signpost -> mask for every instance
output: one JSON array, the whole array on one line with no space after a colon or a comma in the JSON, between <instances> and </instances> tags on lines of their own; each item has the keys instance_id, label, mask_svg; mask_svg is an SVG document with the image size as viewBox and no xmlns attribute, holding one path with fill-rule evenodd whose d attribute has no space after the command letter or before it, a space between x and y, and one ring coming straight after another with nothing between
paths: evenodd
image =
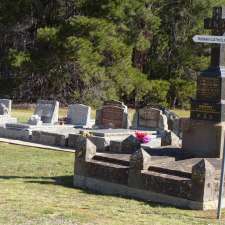
<instances>
[{"instance_id":1,"label":"signpost","mask_svg":"<svg viewBox=\"0 0 225 225\"><path fill-rule=\"evenodd\" d=\"M204 24L206 29L212 29L213 31L213 35L212 36L208 35L196 35L193 37L193 41L199 43L203 43L220 44L220 46L215 46L212 48L211 67L225 66L225 53L224 55L225 47L225 36L224 32L225 28L225 7L215 7L213 14L213 18L209 18L205 19L205 24ZM221 217L222 202L224 190L225 170L225 140L223 140L223 156L221 169L220 184L218 203L217 215L217 219L220 219ZM204 97L205 92L204 87L199 94L199 95ZM221 89L223 88L221 85Z\"/></svg>"},{"instance_id":2,"label":"signpost","mask_svg":"<svg viewBox=\"0 0 225 225\"><path fill-rule=\"evenodd\" d=\"M219 193L218 206L217 215L217 219L220 219L221 217L222 202L224 189L224 180L225 176L224 178L225 172L225 144L224 146L223 153L222 166L221 171L220 186Z\"/></svg>"},{"instance_id":3,"label":"signpost","mask_svg":"<svg viewBox=\"0 0 225 225\"><path fill-rule=\"evenodd\" d=\"M225 36L218 36L202 35L196 35L193 37L193 41L199 43L210 43L221 44L225 44Z\"/></svg>"},{"instance_id":4,"label":"signpost","mask_svg":"<svg viewBox=\"0 0 225 225\"><path fill-rule=\"evenodd\" d=\"M224 145L223 156L221 170L220 184L219 193L218 204L217 215L217 219L219 219L221 218L222 202L224 190L225 172L225 144ZM193 41L199 43L206 43L221 44L225 44L225 36L219 36L201 35L196 35L193 37ZM225 141L223 142L225 143Z\"/></svg>"}]
</instances>

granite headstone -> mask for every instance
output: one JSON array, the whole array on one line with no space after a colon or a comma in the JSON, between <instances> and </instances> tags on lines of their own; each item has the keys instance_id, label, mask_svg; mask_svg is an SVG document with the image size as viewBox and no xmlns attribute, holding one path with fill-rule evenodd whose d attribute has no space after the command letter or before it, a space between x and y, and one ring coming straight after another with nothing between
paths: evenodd
<instances>
[{"instance_id":1,"label":"granite headstone","mask_svg":"<svg viewBox=\"0 0 225 225\"><path fill-rule=\"evenodd\" d=\"M147 106L139 110L138 113L137 125L137 129L149 129L164 130L168 130L167 117L164 115L163 115L162 111L156 108L150 107L151 106Z\"/></svg>"},{"instance_id":2,"label":"granite headstone","mask_svg":"<svg viewBox=\"0 0 225 225\"><path fill-rule=\"evenodd\" d=\"M191 100L191 114L189 122L185 124L183 135L183 141L182 146L184 150L196 157L222 157L223 153L225 125L225 66L225 46L223 45L216 44L212 46L211 55L211 63L210 67L199 75L197 81L197 90L196 99ZM215 7L213 10L213 17L205 19L205 29L211 29L213 35L218 36L224 35L225 29L225 7Z\"/></svg>"},{"instance_id":3,"label":"granite headstone","mask_svg":"<svg viewBox=\"0 0 225 225\"><path fill-rule=\"evenodd\" d=\"M78 127L90 127L92 126L91 121L91 107L81 104L71 104L73 105L69 105L69 107L67 117L67 122L68 124L72 124Z\"/></svg>"},{"instance_id":4,"label":"granite headstone","mask_svg":"<svg viewBox=\"0 0 225 225\"><path fill-rule=\"evenodd\" d=\"M107 128L112 128L116 129L123 128L127 129L129 127L127 107L122 102L116 101L108 101L106 102L105 102L101 109L96 111L96 121L95 123L97 127L106 129Z\"/></svg>"}]
</instances>

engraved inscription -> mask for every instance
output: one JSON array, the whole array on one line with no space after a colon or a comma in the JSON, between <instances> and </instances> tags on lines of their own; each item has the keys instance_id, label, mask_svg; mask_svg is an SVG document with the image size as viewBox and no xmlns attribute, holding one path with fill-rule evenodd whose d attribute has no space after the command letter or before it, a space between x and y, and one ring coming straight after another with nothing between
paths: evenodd
<instances>
[{"instance_id":1,"label":"engraved inscription","mask_svg":"<svg viewBox=\"0 0 225 225\"><path fill-rule=\"evenodd\" d=\"M123 127L123 119L124 109L119 107L104 107L102 110L102 125L103 123L104 127L113 128L119 128Z\"/></svg>"},{"instance_id":2,"label":"engraved inscription","mask_svg":"<svg viewBox=\"0 0 225 225\"><path fill-rule=\"evenodd\" d=\"M221 82L220 78L206 77L200 77L198 78L197 91L197 98L200 100L204 100L204 99L208 100L212 100L219 101L221 97Z\"/></svg>"},{"instance_id":3,"label":"engraved inscription","mask_svg":"<svg viewBox=\"0 0 225 225\"><path fill-rule=\"evenodd\" d=\"M221 106L220 104L202 103L198 103L194 102L193 104L192 102L191 119L203 120L214 121L220 121L221 113Z\"/></svg>"},{"instance_id":4,"label":"engraved inscription","mask_svg":"<svg viewBox=\"0 0 225 225\"><path fill-rule=\"evenodd\" d=\"M158 127L160 118L160 110L152 108L145 107L145 108L139 110L139 126L152 128L154 127Z\"/></svg>"}]
</instances>

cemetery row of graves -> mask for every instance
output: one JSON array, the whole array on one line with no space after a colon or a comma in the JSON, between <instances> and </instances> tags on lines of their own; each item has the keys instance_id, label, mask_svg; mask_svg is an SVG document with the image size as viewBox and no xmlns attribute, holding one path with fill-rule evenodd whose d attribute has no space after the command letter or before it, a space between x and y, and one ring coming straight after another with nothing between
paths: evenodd
<instances>
[{"instance_id":1,"label":"cemetery row of graves","mask_svg":"<svg viewBox=\"0 0 225 225\"><path fill-rule=\"evenodd\" d=\"M33 114L26 123L19 123L16 118L11 117L12 100L0 99L1 124L0 129L0 135L7 143L10 139L23 141L25 143L37 143L46 146L61 147L65 150L75 151L75 172L73 182L74 186L92 190L107 194L121 195L149 201L165 203L181 207L197 209L210 209L215 208L217 200L218 180L220 165L220 160L216 158L208 159L196 158L201 152L194 153L190 151L181 149L182 139L185 135L184 128L190 119L180 118L174 113L166 109L146 106L136 111L133 121L128 120L128 107L121 102L112 100L104 103L101 108L97 110L95 120L91 119L91 107L80 104L73 104L68 107L67 117L59 119L59 101L39 100ZM144 136L149 136L148 140L144 141ZM206 187L207 183L211 184L210 188Z\"/></svg>"},{"instance_id":2,"label":"cemetery row of graves","mask_svg":"<svg viewBox=\"0 0 225 225\"><path fill-rule=\"evenodd\" d=\"M216 44L212 49L211 66L198 76L196 98L191 100L191 109L190 118L181 118L166 108L147 105L136 110L132 122L128 117L128 107L122 102L113 100L107 101L97 110L95 120L91 119L91 107L83 104L73 104L69 106L66 118L59 118L59 102L55 100L38 100L33 114L26 123L19 123L16 118L11 117L12 100L6 99L0 99L0 137L7 142L11 139L25 143L41 144L46 146L57 147L75 152L74 173L72 178L74 187L95 191L105 194L117 195L166 204L186 208L202 210L216 209L218 204L219 183L221 172L222 158L224 154L225 114L225 99L224 84L225 73L224 69L225 59L224 48ZM205 19L205 29L212 29L214 35L222 35L224 29L225 7L216 7L213 11L213 18ZM221 198L225 200L223 192Z\"/></svg>"}]
</instances>

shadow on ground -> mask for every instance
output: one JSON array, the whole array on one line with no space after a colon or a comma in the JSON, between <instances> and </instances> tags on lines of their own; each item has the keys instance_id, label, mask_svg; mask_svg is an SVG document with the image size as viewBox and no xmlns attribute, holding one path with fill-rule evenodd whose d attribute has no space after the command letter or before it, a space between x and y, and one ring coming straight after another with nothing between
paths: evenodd
<instances>
[{"instance_id":1,"label":"shadow on ground","mask_svg":"<svg viewBox=\"0 0 225 225\"><path fill-rule=\"evenodd\" d=\"M26 180L23 182L32 183L43 184L60 185L69 188L73 188L73 176L63 176L47 177L43 177L23 176L0 176L0 180L17 179L21 179Z\"/></svg>"},{"instance_id":2,"label":"shadow on ground","mask_svg":"<svg viewBox=\"0 0 225 225\"><path fill-rule=\"evenodd\" d=\"M3 180L20 179L22 179L26 183L38 184L45 185L59 185L68 188L79 189L81 193L83 193L93 195L105 196L105 194L102 194L98 192L89 190L87 189L81 189L73 187L73 176L63 176L49 177L45 177L39 176L41 177L25 176L1 176L0 174L0 183L2 179ZM170 207L167 205L165 205L154 203L145 202L140 200L140 202L142 202L151 206L152 207ZM112 195L108 195L110 196L127 199L133 199L125 196Z\"/></svg>"},{"instance_id":3,"label":"shadow on ground","mask_svg":"<svg viewBox=\"0 0 225 225\"><path fill-rule=\"evenodd\" d=\"M0 175L0 182L2 181L1 180L22 179L25 183L29 183L45 185L57 185L62 186L67 188L71 188L75 189L73 186L73 176L64 176L46 177L20 176L2 176ZM207 219L213 221L214 221L215 217L215 212L216 211L213 210L209 211L203 211L199 212L198 217L197 214L195 218L202 219ZM153 208L163 208L168 209L172 207L170 206L165 204L161 204L152 202L145 202L141 200L135 199L135 200L140 202ZM87 189L79 189L80 193L89 194L87 195L105 196L105 194L102 194L98 192L91 191ZM125 196L112 195L108 195L117 198L122 198L131 200L133 199ZM187 211L193 211L188 209L178 208ZM173 214L177 212L168 212L169 214ZM188 216L184 212L184 216ZM225 215L224 214L223 219L225 219Z\"/></svg>"}]
</instances>

